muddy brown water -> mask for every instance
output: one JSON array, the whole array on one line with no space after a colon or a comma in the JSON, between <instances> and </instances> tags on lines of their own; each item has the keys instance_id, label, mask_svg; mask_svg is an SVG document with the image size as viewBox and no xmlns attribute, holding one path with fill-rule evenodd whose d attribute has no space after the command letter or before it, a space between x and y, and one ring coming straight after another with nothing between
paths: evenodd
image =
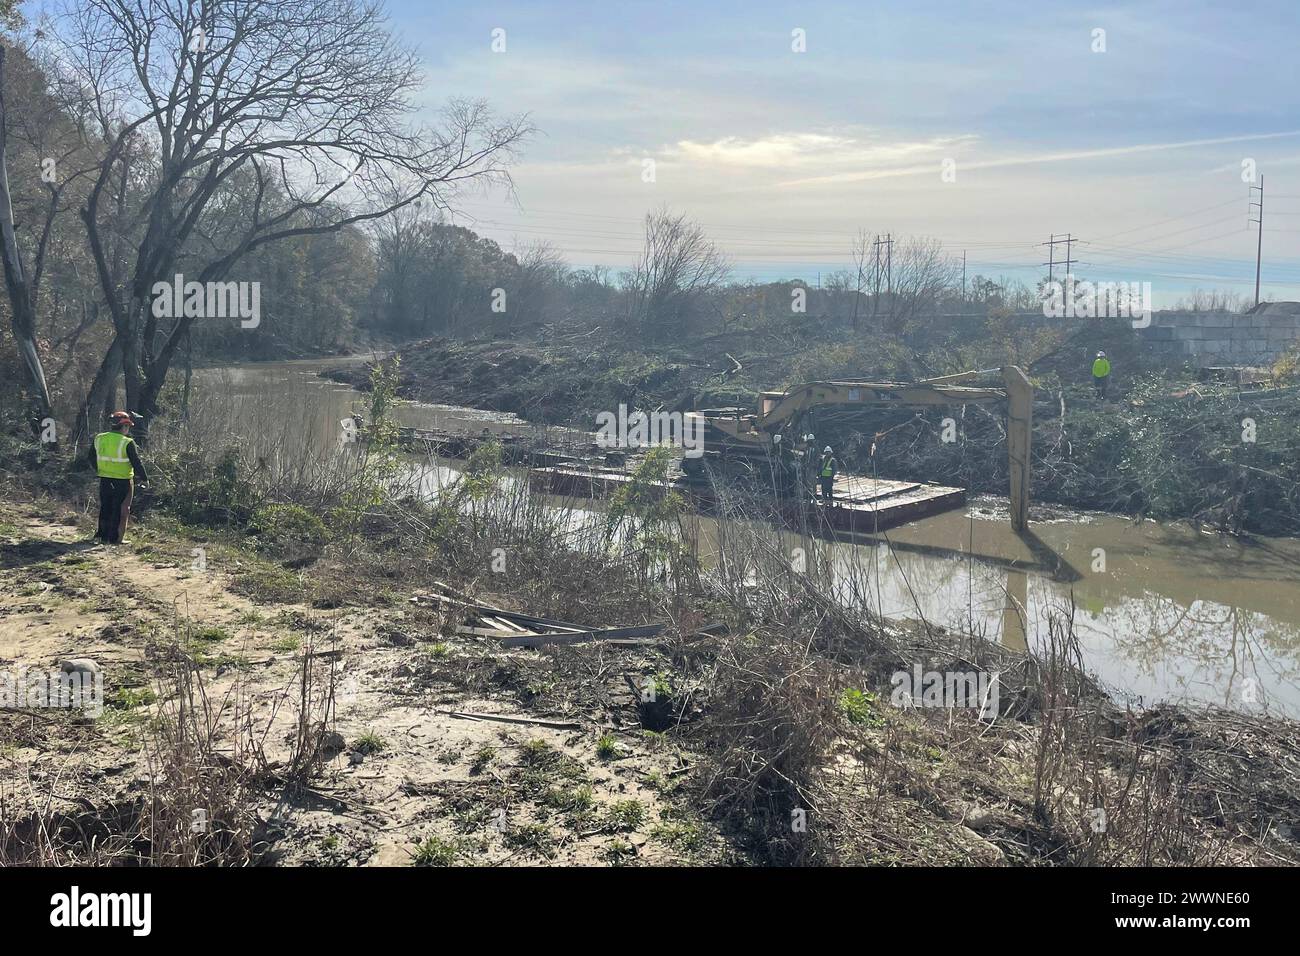
<instances>
[{"instance_id":1,"label":"muddy brown water","mask_svg":"<svg viewBox=\"0 0 1300 956\"><path fill-rule=\"evenodd\" d=\"M966 507L894 529L885 534L821 544L846 592L866 579L872 599L887 615L923 619L930 624L974 629L1019 650L1043 641L1048 612L1072 611L1088 667L1118 698L1149 704L1162 700L1193 701L1300 716L1300 538L1239 539L1201 532L1179 523L1133 522L1118 516L1034 506L1028 541L1010 532L1005 498L973 497ZM311 360L299 362L262 363L199 371L197 408L267 456L289 457L304 472L347 447L341 419L364 407L365 396L317 376L324 366L349 360ZM535 427L510 415L474 409L411 403L398 407L401 423L420 427L529 434ZM423 482L431 490L458 474L455 460L423 467ZM698 522L701 555L716 551L716 528L706 518ZM801 545L797 535L787 538L792 557ZM551 428L550 437L579 434Z\"/></svg>"}]
</instances>

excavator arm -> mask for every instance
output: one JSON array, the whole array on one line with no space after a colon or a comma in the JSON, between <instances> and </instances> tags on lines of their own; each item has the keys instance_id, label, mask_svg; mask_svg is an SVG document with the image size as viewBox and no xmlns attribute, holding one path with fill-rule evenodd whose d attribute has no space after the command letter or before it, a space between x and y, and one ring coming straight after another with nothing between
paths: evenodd
<instances>
[{"instance_id":1,"label":"excavator arm","mask_svg":"<svg viewBox=\"0 0 1300 956\"><path fill-rule=\"evenodd\" d=\"M972 404L1006 404L1012 526L1018 532L1027 527L1030 480L1030 444L1033 392L1031 383L1019 367L1009 366L1000 369L964 373L913 383L865 382L810 382L786 390L761 393L758 414L701 414L707 425L705 434L726 445L733 455L762 457L771 453L773 437L817 407L923 407ZM978 387L956 383L1000 370L1004 387Z\"/></svg>"},{"instance_id":2,"label":"excavator arm","mask_svg":"<svg viewBox=\"0 0 1300 956\"><path fill-rule=\"evenodd\" d=\"M1001 389L957 386L925 383L906 384L873 382L816 382L804 384L783 392L765 392L761 398L762 406L754 424L756 430L771 434L779 431L811 410L818 407L887 406L920 406L997 403L1007 400L1007 392Z\"/></svg>"}]
</instances>

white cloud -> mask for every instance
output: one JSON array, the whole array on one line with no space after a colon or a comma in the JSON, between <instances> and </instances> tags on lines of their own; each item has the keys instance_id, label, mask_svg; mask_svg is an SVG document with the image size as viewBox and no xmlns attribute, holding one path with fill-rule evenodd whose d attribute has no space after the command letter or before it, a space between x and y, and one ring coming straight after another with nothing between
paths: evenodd
<instances>
[{"instance_id":1,"label":"white cloud","mask_svg":"<svg viewBox=\"0 0 1300 956\"><path fill-rule=\"evenodd\" d=\"M724 166L789 169L814 166L822 168L844 169L914 160L928 154L939 156L945 151L972 144L976 138L969 136L935 137L926 140L894 141L824 133L803 132L774 134L754 139L730 136L708 142L685 139L662 151L661 155L684 162L707 166Z\"/></svg>"}]
</instances>

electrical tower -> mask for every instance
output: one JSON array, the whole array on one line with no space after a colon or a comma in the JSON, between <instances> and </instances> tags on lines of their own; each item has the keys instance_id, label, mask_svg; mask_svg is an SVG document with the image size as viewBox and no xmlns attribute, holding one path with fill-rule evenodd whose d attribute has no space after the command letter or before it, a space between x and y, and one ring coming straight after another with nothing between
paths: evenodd
<instances>
[{"instance_id":1,"label":"electrical tower","mask_svg":"<svg viewBox=\"0 0 1300 956\"><path fill-rule=\"evenodd\" d=\"M1079 261L1072 258L1072 244L1078 240L1073 240L1071 232L1067 234L1065 238L1058 238L1053 232L1048 242L1040 244L1049 247L1049 261L1041 264L1049 268L1049 284L1054 278L1054 270L1057 264L1065 265L1067 280L1071 273L1071 266ZM1057 260L1055 256L1055 247L1060 243L1066 246L1065 260Z\"/></svg>"}]
</instances>

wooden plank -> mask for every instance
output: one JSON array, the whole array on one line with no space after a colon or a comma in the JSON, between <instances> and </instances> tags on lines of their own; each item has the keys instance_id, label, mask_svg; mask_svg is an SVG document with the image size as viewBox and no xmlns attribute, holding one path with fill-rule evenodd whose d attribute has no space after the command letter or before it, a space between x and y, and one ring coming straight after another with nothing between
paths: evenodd
<instances>
[{"instance_id":1,"label":"wooden plank","mask_svg":"<svg viewBox=\"0 0 1300 956\"><path fill-rule=\"evenodd\" d=\"M488 624L501 630L510 631L512 630L522 634L534 634L539 632L535 630L518 625L515 621L506 618L502 616L490 616L484 615L481 619L483 623Z\"/></svg>"},{"instance_id":2,"label":"wooden plank","mask_svg":"<svg viewBox=\"0 0 1300 956\"><path fill-rule=\"evenodd\" d=\"M553 729L581 729L582 725L576 722L568 721L561 721L495 714L475 713L435 710L434 713L457 718L478 721L492 721L545 727Z\"/></svg>"},{"instance_id":3,"label":"wooden plank","mask_svg":"<svg viewBox=\"0 0 1300 956\"><path fill-rule=\"evenodd\" d=\"M463 625L458 625L455 629L455 633L467 635L491 637L497 638L521 636L521 632L513 628L509 629L475 627Z\"/></svg>"},{"instance_id":4,"label":"wooden plank","mask_svg":"<svg viewBox=\"0 0 1300 956\"><path fill-rule=\"evenodd\" d=\"M924 487L918 482L906 482L873 480L866 478L853 477L845 481L842 490L838 483L835 492L836 498L851 503L866 503L908 493Z\"/></svg>"},{"instance_id":5,"label":"wooden plank","mask_svg":"<svg viewBox=\"0 0 1300 956\"><path fill-rule=\"evenodd\" d=\"M542 631L561 631L580 632L587 629L570 623L511 612L500 612L495 616L517 626L526 625L530 629Z\"/></svg>"},{"instance_id":6,"label":"wooden plank","mask_svg":"<svg viewBox=\"0 0 1300 956\"><path fill-rule=\"evenodd\" d=\"M492 606L473 602L458 596L452 597L432 593L423 595L413 595L413 600L417 598L426 598L443 603L455 605L469 610L501 617L511 621L516 621L530 625L537 625L547 629L568 630L577 632L585 629L573 624L516 612L508 611ZM453 590L438 582L434 583L450 591Z\"/></svg>"},{"instance_id":7,"label":"wooden plank","mask_svg":"<svg viewBox=\"0 0 1300 956\"><path fill-rule=\"evenodd\" d=\"M655 636L663 630L666 625L660 624L600 629L571 633L557 633L505 638L500 643L505 647L525 647L532 648L560 644L573 644L597 641L625 641L636 638L647 639Z\"/></svg>"}]
</instances>

